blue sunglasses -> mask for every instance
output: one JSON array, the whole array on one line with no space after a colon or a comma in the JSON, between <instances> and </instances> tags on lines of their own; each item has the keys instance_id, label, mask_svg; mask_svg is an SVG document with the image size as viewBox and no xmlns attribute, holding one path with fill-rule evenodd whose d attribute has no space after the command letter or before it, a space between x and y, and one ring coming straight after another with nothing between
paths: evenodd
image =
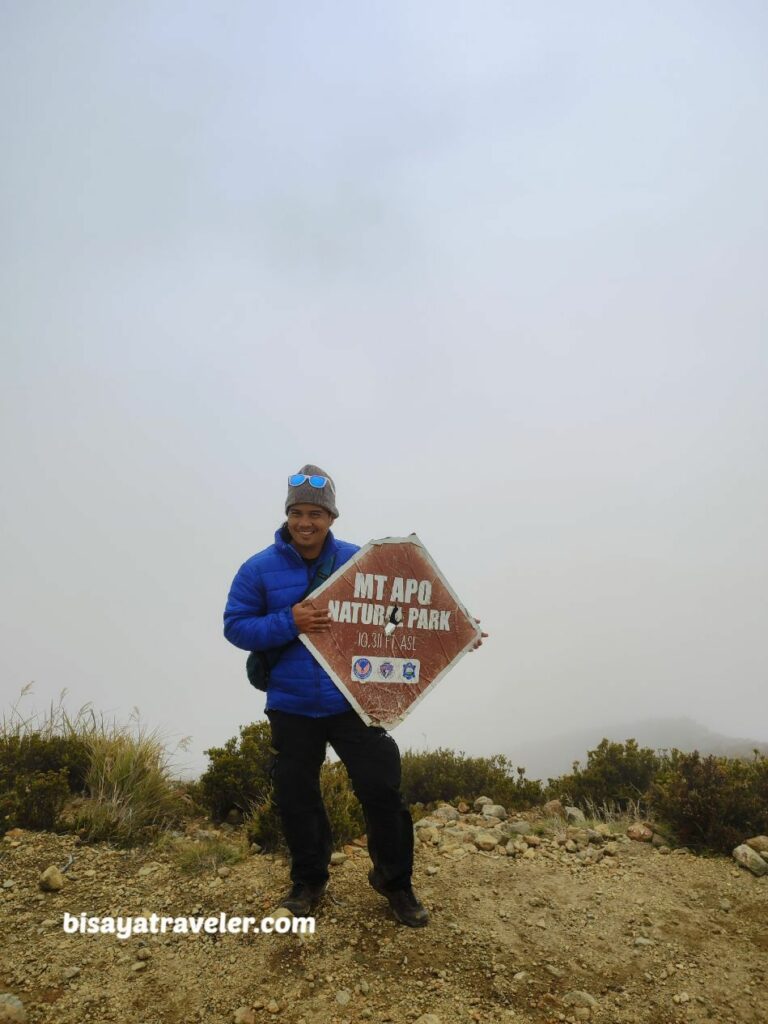
<instances>
[{"instance_id":1,"label":"blue sunglasses","mask_svg":"<svg viewBox=\"0 0 768 1024\"><path fill-rule=\"evenodd\" d=\"M307 481L313 488L322 489L328 484L333 490L333 484L328 477L318 475L294 474L288 478L289 486L294 487L299 486Z\"/></svg>"}]
</instances>

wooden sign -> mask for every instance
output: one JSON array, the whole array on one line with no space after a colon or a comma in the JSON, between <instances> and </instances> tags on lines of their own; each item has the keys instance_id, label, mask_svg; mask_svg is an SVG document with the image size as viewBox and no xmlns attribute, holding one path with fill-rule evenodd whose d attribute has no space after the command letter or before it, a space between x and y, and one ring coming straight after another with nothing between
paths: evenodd
<instances>
[{"instance_id":1,"label":"wooden sign","mask_svg":"<svg viewBox=\"0 0 768 1024\"><path fill-rule=\"evenodd\" d=\"M299 636L366 723L389 728L399 723L465 653L475 646L482 632L450 586L417 536L413 534L404 538L386 538L369 542L309 596L313 607L329 609L331 628Z\"/></svg>"}]
</instances>

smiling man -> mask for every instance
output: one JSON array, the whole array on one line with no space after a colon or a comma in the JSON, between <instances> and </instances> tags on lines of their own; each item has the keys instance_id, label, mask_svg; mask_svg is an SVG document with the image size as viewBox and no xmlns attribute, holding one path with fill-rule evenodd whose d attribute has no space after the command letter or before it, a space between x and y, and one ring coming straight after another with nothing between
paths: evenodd
<instances>
[{"instance_id":1,"label":"smiling man","mask_svg":"<svg viewBox=\"0 0 768 1024\"><path fill-rule=\"evenodd\" d=\"M231 586L224 615L224 635L233 645L248 651L269 652L270 665L266 710L270 722L274 760L275 796L291 858L291 890L280 903L299 917L309 914L326 891L333 838L320 791L319 776L329 742L345 765L365 818L369 852L373 865L368 878L374 889L386 898L399 922L415 928L427 924L429 916L410 886L413 864L413 822L400 792L401 766L399 747L383 727L367 726L297 636L330 628L328 610L314 610L306 600L307 593L358 552L359 546L335 539L330 527L338 516L334 481L319 466L307 465L289 478L284 523L276 532L274 543L242 564Z\"/></svg>"}]
</instances>

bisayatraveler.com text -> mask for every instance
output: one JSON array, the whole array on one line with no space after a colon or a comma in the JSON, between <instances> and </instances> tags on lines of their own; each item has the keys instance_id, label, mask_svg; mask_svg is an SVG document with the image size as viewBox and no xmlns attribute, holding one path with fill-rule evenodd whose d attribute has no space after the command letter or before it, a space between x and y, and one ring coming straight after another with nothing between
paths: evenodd
<instances>
[{"instance_id":1,"label":"bisayatraveler.com text","mask_svg":"<svg viewBox=\"0 0 768 1024\"><path fill-rule=\"evenodd\" d=\"M77 916L64 911L63 930L65 934L91 934L114 935L122 941L135 935L160 934L315 934L315 917L257 917L231 915L222 912L214 916L166 916L153 913L147 916L90 916L82 913Z\"/></svg>"}]
</instances>

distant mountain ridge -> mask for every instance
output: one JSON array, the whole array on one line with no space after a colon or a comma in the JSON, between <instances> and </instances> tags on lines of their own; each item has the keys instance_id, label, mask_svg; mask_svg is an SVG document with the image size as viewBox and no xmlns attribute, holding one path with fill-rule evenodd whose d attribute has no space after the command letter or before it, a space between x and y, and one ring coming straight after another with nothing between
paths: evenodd
<instances>
[{"instance_id":1,"label":"distant mountain ridge","mask_svg":"<svg viewBox=\"0 0 768 1024\"><path fill-rule=\"evenodd\" d=\"M591 726L563 734L515 745L507 754L515 765L525 766L527 778L545 780L571 771L574 759L586 766L588 750L595 748L603 738L622 743L631 738L635 739L640 746L656 750L676 748L686 752L696 750L705 755L712 754L721 756L750 758L754 749L768 756L768 742L728 736L715 732L687 717L673 718L652 718L630 722Z\"/></svg>"}]
</instances>

